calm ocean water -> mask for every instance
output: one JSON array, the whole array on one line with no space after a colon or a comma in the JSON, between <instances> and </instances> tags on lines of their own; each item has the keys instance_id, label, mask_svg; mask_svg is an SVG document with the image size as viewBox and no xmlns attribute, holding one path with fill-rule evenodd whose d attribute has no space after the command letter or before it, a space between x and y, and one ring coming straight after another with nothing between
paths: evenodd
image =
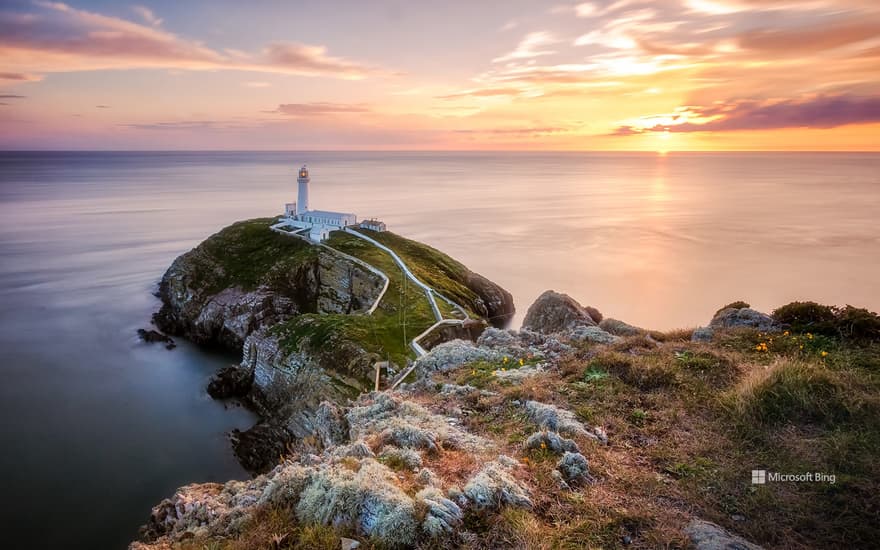
<instances>
[{"instance_id":1,"label":"calm ocean water","mask_svg":"<svg viewBox=\"0 0 880 550\"><path fill-rule=\"evenodd\" d=\"M246 477L234 460L224 434L233 427L249 427L252 417L240 409L226 409L206 396L203 385L213 370L234 360L183 343L172 351L138 342L134 331L146 324L158 301L150 294L169 262L211 233L238 219L275 214L295 196L295 168L308 161L312 174L312 206L380 217L397 233L434 245L512 291L519 311L515 325L538 294L548 288L563 291L611 316L647 327L665 329L704 324L723 303L742 298L763 311L798 298L880 309L880 154L668 154L377 153L0 153L0 426L4 548L124 548L153 505L184 483Z\"/></svg>"}]
</instances>

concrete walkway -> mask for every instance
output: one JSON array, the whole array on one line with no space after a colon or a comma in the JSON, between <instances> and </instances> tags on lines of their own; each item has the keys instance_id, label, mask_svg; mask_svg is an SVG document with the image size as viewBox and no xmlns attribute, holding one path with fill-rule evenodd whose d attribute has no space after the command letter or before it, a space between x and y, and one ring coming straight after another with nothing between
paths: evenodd
<instances>
[{"instance_id":1,"label":"concrete walkway","mask_svg":"<svg viewBox=\"0 0 880 550\"><path fill-rule=\"evenodd\" d=\"M443 316L438 307L434 295L434 290L430 287L419 280L409 269L404 262L392 249L365 235L346 226L343 231L367 241L389 254L402 270L406 276L410 280L424 291L434 313L436 321L443 321Z\"/></svg>"}]
</instances>

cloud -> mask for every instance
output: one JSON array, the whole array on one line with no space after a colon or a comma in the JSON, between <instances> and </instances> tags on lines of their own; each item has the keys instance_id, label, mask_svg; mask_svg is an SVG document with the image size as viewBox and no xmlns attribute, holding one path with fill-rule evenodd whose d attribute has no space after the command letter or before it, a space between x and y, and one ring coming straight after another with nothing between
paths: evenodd
<instances>
[{"instance_id":1,"label":"cloud","mask_svg":"<svg viewBox=\"0 0 880 550\"><path fill-rule=\"evenodd\" d=\"M801 55L805 53L832 49L880 37L880 20L850 21L826 22L812 27L790 29L756 30L741 34L738 39L739 48L764 52L776 52L788 54Z\"/></svg>"},{"instance_id":2,"label":"cloud","mask_svg":"<svg viewBox=\"0 0 880 550\"><path fill-rule=\"evenodd\" d=\"M669 117L666 124L655 124L641 127L631 124L621 126L613 131L612 135L631 135L649 132L713 132L794 128L828 129L846 125L880 122L880 97L861 97L841 94L832 96L820 96L797 100L764 101L746 100L702 106L681 107L676 115ZM655 117L645 117L645 121L650 121Z\"/></svg>"},{"instance_id":3,"label":"cloud","mask_svg":"<svg viewBox=\"0 0 880 550\"><path fill-rule=\"evenodd\" d=\"M261 81L251 81L243 83L243 87L244 86L252 88L261 88L270 87L272 83Z\"/></svg>"},{"instance_id":4,"label":"cloud","mask_svg":"<svg viewBox=\"0 0 880 550\"><path fill-rule=\"evenodd\" d=\"M198 130L218 130L242 127L239 123L229 121L211 120L193 120L189 121L176 121L164 122L124 124L120 126L143 130L166 130L175 131Z\"/></svg>"},{"instance_id":5,"label":"cloud","mask_svg":"<svg viewBox=\"0 0 880 550\"><path fill-rule=\"evenodd\" d=\"M544 31L539 31L527 34L512 52L494 59L493 62L498 63L508 61L530 59L542 56L553 54L557 52L553 50L540 49L544 47L559 42L551 33Z\"/></svg>"},{"instance_id":6,"label":"cloud","mask_svg":"<svg viewBox=\"0 0 880 550\"><path fill-rule=\"evenodd\" d=\"M145 6L139 5L132 6L132 10L143 19L147 23L154 26L158 26L162 24L163 20L157 17L151 9Z\"/></svg>"},{"instance_id":7,"label":"cloud","mask_svg":"<svg viewBox=\"0 0 880 550\"><path fill-rule=\"evenodd\" d=\"M302 103L280 104L274 112L280 113L288 116L301 117L309 117L349 113L365 113L371 111L367 106L360 104L346 104L323 102L316 102L314 103Z\"/></svg>"},{"instance_id":8,"label":"cloud","mask_svg":"<svg viewBox=\"0 0 880 550\"><path fill-rule=\"evenodd\" d=\"M41 72L63 72L111 69L156 68L179 70L235 70L354 79L383 73L376 68L328 54L324 46L290 43L271 43L261 52L253 53L214 50L197 41L182 38L153 25L146 25L71 7L62 3L36 2L38 13L0 12L0 66L7 75L22 75Z\"/></svg>"},{"instance_id":9,"label":"cloud","mask_svg":"<svg viewBox=\"0 0 880 550\"><path fill-rule=\"evenodd\" d=\"M30 74L24 73L4 72L0 72L0 80L19 81L38 81L42 78L37 75Z\"/></svg>"},{"instance_id":10,"label":"cloud","mask_svg":"<svg viewBox=\"0 0 880 550\"><path fill-rule=\"evenodd\" d=\"M275 43L269 45L265 51L268 64L276 68L304 75L336 75L346 78L355 79L364 77L374 69L337 57L327 55L325 47L294 43Z\"/></svg>"},{"instance_id":11,"label":"cloud","mask_svg":"<svg viewBox=\"0 0 880 550\"><path fill-rule=\"evenodd\" d=\"M0 99L19 99L24 98L27 96L16 94L0 94Z\"/></svg>"},{"instance_id":12,"label":"cloud","mask_svg":"<svg viewBox=\"0 0 880 550\"><path fill-rule=\"evenodd\" d=\"M516 88L509 87L497 88L492 88L472 89L439 96L437 96L437 99L457 99L467 97L487 97L510 96L517 96L522 94L523 90Z\"/></svg>"},{"instance_id":13,"label":"cloud","mask_svg":"<svg viewBox=\"0 0 880 550\"><path fill-rule=\"evenodd\" d=\"M569 128L550 126L544 126L540 127L525 127L503 128L475 129L466 129L454 130L455 133L462 134L476 134L485 135L508 136L534 136L555 134L569 132Z\"/></svg>"},{"instance_id":14,"label":"cloud","mask_svg":"<svg viewBox=\"0 0 880 550\"><path fill-rule=\"evenodd\" d=\"M102 109L108 109L111 107L107 105L96 105L95 108Z\"/></svg>"}]
</instances>

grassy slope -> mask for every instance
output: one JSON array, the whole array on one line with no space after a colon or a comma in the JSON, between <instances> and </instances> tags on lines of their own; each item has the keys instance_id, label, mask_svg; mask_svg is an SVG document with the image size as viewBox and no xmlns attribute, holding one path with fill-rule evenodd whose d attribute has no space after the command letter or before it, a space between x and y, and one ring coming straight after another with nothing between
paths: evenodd
<instances>
[{"instance_id":1,"label":"grassy slope","mask_svg":"<svg viewBox=\"0 0 880 550\"><path fill-rule=\"evenodd\" d=\"M288 346L297 346L303 338L307 338L314 349L320 348L323 341L328 339L330 333L343 334L361 344L366 350L404 366L407 359L414 356L408 344L411 339L434 323L434 317L424 292L409 281L405 282L403 274L390 255L365 241L341 232L334 232L326 245L358 258L383 271L389 278L389 287L378 308L371 316L326 315L312 316L308 323L303 323L304 319L294 319L284 324L284 330L287 335L284 341Z\"/></svg>"},{"instance_id":2,"label":"grassy slope","mask_svg":"<svg viewBox=\"0 0 880 550\"><path fill-rule=\"evenodd\" d=\"M222 268L222 273L213 270L202 274L204 280L209 281L208 288L209 292L216 292L230 286L239 286L246 290L251 290L263 284L274 286L282 274L316 257L317 249L299 239L283 236L268 229L273 220L269 218L261 218L236 223L225 228L199 245L198 250L202 251Z\"/></svg>"},{"instance_id":3,"label":"grassy slope","mask_svg":"<svg viewBox=\"0 0 880 550\"><path fill-rule=\"evenodd\" d=\"M507 442L511 452L527 460L543 498L534 514L517 512L483 528L486 539L508 535L522 541L540 541L535 547L619 546L623 537L632 537L635 547L653 548L680 544L680 529L689 514L713 521L768 547L789 548L869 547L880 535L877 522L880 470L874 457L880 446L880 343L862 347L796 333L775 337L766 352L755 348L770 338L753 331L732 332L716 344L695 344L670 338L658 348L636 336L616 345L588 347L565 359L560 372L531 380L521 386L506 385L469 366L451 375L453 379L502 391L503 399L535 399L555 403L576 412L583 421L608 427L611 446L590 445L585 452L600 482L579 493L559 494L549 477L556 458L534 452L525 455L517 448L534 427L524 423L516 410L485 404L486 415L472 415L471 428ZM752 468L787 473L822 472L836 474L836 483L773 483L756 487L749 482Z\"/></svg>"},{"instance_id":4,"label":"grassy slope","mask_svg":"<svg viewBox=\"0 0 880 550\"><path fill-rule=\"evenodd\" d=\"M286 345L296 347L305 336L318 348L331 332L352 339L369 351L403 366L413 355L408 341L434 323L434 317L424 293L409 281L404 282L403 273L388 254L364 241L340 232L335 232L327 243L331 247L361 259L385 272L390 278L389 288L380 306L373 316L309 315L287 322L283 328ZM299 239L280 235L269 230L272 219L260 218L236 223L220 231L198 247L212 262L198 267L204 270L199 275L206 283L206 293L214 293L229 286L239 286L248 291L264 284L283 291L290 283L286 276L300 266L315 259L319 249ZM465 305L476 296L462 284L467 270L463 265L434 249L390 233L369 233L400 254L416 276L434 286ZM444 315L453 316L453 309L441 301L439 305Z\"/></svg>"},{"instance_id":5,"label":"grassy slope","mask_svg":"<svg viewBox=\"0 0 880 550\"><path fill-rule=\"evenodd\" d=\"M466 514L465 528L479 535L466 548L662 548L687 546L680 529L694 516L714 521L767 548L867 548L880 538L880 525L876 524L880 472L875 457L880 441L880 341L861 345L808 333L766 335L750 329L726 333L710 344L690 343L688 330L654 334L660 345L638 335L610 345L586 345L560 360L555 370L514 385L491 374L498 368L518 368L519 361L468 364L435 380L471 384L499 392L497 396L472 394L455 404L429 393L414 397L425 405L468 408L468 429L496 441L508 455L521 460L533 490L534 510L508 509ZM571 491L560 490L551 476L558 457L541 450L524 451L522 443L535 429L513 400L534 399L571 409L586 423L606 427L611 443L606 447L587 440L578 440L597 482ZM290 510L266 508L236 537L207 541L210 548L338 548L339 536L357 536L331 527L298 524ZM757 486L750 484L750 469L792 472L821 471L837 475L836 484L779 483ZM205 548L205 539L182 543L181 548ZM374 542L360 538L363 548L383 548ZM442 548L442 541L426 541L424 548ZM273 547L272 536L285 535L285 542ZM476 466L462 463L450 468L465 470Z\"/></svg>"},{"instance_id":6,"label":"grassy slope","mask_svg":"<svg viewBox=\"0 0 880 550\"><path fill-rule=\"evenodd\" d=\"M468 270L464 265L430 246L402 237L391 232L375 232L367 230L359 230L395 251L404 261L416 277L449 298L466 308L471 309L470 303L477 299L477 296L466 284Z\"/></svg>"}]
</instances>

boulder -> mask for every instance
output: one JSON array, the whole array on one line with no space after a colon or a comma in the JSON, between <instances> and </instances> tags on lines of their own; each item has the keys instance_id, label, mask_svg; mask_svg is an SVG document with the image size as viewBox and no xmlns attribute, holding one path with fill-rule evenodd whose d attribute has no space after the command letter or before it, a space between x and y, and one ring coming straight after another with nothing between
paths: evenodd
<instances>
[{"instance_id":1,"label":"boulder","mask_svg":"<svg viewBox=\"0 0 880 550\"><path fill-rule=\"evenodd\" d=\"M579 326L596 326L597 322L586 309L568 295L549 290L543 293L529 308L523 322L523 328L546 334L564 333Z\"/></svg>"},{"instance_id":2,"label":"boulder","mask_svg":"<svg viewBox=\"0 0 880 550\"><path fill-rule=\"evenodd\" d=\"M600 344L608 344L613 343L619 340L619 337L607 332L598 326L580 326L573 329L570 333L569 338L574 341L588 342Z\"/></svg>"},{"instance_id":3,"label":"boulder","mask_svg":"<svg viewBox=\"0 0 880 550\"><path fill-rule=\"evenodd\" d=\"M210 380L207 386L207 391L210 396L215 399L234 398L243 398L250 392L253 382L253 372L235 365L223 368L216 373Z\"/></svg>"},{"instance_id":4,"label":"boulder","mask_svg":"<svg viewBox=\"0 0 880 550\"><path fill-rule=\"evenodd\" d=\"M428 354L418 359L416 373L423 376L436 372L442 372L453 369L465 364L482 360L492 361L500 359L501 355L497 352L488 348L475 345L471 342L463 340L455 340L436 345Z\"/></svg>"},{"instance_id":5,"label":"boulder","mask_svg":"<svg viewBox=\"0 0 880 550\"><path fill-rule=\"evenodd\" d=\"M623 337L630 336L636 336L646 334L646 330L629 324L619 320L611 318L606 318L599 323L599 327L610 334Z\"/></svg>"},{"instance_id":6,"label":"boulder","mask_svg":"<svg viewBox=\"0 0 880 550\"><path fill-rule=\"evenodd\" d=\"M476 474L468 481L463 490L463 494L477 509L496 509L504 505L508 505L531 508L532 504L528 491L518 480L510 474L516 463L508 457L499 457L499 459L489 462Z\"/></svg>"},{"instance_id":7,"label":"boulder","mask_svg":"<svg viewBox=\"0 0 880 550\"><path fill-rule=\"evenodd\" d=\"M568 484L579 484L591 479L587 460L580 452L565 452L557 464L556 468Z\"/></svg>"},{"instance_id":8,"label":"boulder","mask_svg":"<svg viewBox=\"0 0 880 550\"><path fill-rule=\"evenodd\" d=\"M177 346L171 337L152 329L138 329L137 333L141 340L147 343L164 343L167 349L173 349Z\"/></svg>"},{"instance_id":9,"label":"boulder","mask_svg":"<svg viewBox=\"0 0 880 550\"><path fill-rule=\"evenodd\" d=\"M770 316L752 309L747 307L743 308L725 308L716 313L708 326L713 329L726 328L737 328L741 327L754 328L763 331L778 331L782 330L781 325Z\"/></svg>"},{"instance_id":10,"label":"boulder","mask_svg":"<svg viewBox=\"0 0 880 550\"><path fill-rule=\"evenodd\" d=\"M692 332L691 340L692 342L703 343L707 343L711 342L714 336L714 329L710 327L699 327Z\"/></svg>"},{"instance_id":11,"label":"boulder","mask_svg":"<svg viewBox=\"0 0 880 550\"><path fill-rule=\"evenodd\" d=\"M567 452L574 452L579 453L580 451L577 444L574 440L565 438L554 432L544 431L533 433L526 441L524 445L525 449L532 450L545 449L556 454L561 454Z\"/></svg>"},{"instance_id":12,"label":"boulder","mask_svg":"<svg viewBox=\"0 0 880 550\"><path fill-rule=\"evenodd\" d=\"M287 445L291 440L291 434L283 427L267 422L262 422L245 431L241 431L236 429L231 432L229 438L232 444L234 453L244 468L251 472L264 472L276 464L278 460L287 450Z\"/></svg>"},{"instance_id":13,"label":"boulder","mask_svg":"<svg viewBox=\"0 0 880 550\"><path fill-rule=\"evenodd\" d=\"M530 420L543 429L558 432L565 435L590 438L607 444L607 438L602 431L596 429L591 430L581 423L571 411L535 401L526 401L525 406L525 411Z\"/></svg>"},{"instance_id":14,"label":"boulder","mask_svg":"<svg viewBox=\"0 0 880 550\"><path fill-rule=\"evenodd\" d=\"M762 550L762 547L749 542L741 537L733 534L721 527L713 523L697 519L693 519L684 529L685 534L689 537L693 547L697 550Z\"/></svg>"},{"instance_id":15,"label":"boulder","mask_svg":"<svg viewBox=\"0 0 880 550\"><path fill-rule=\"evenodd\" d=\"M420 502L427 509L422 525L423 531L433 538L451 534L463 521L463 513L460 507L453 501L449 499L438 489L434 487L426 487L415 495L416 502Z\"/></svg>"}]
</instances>

